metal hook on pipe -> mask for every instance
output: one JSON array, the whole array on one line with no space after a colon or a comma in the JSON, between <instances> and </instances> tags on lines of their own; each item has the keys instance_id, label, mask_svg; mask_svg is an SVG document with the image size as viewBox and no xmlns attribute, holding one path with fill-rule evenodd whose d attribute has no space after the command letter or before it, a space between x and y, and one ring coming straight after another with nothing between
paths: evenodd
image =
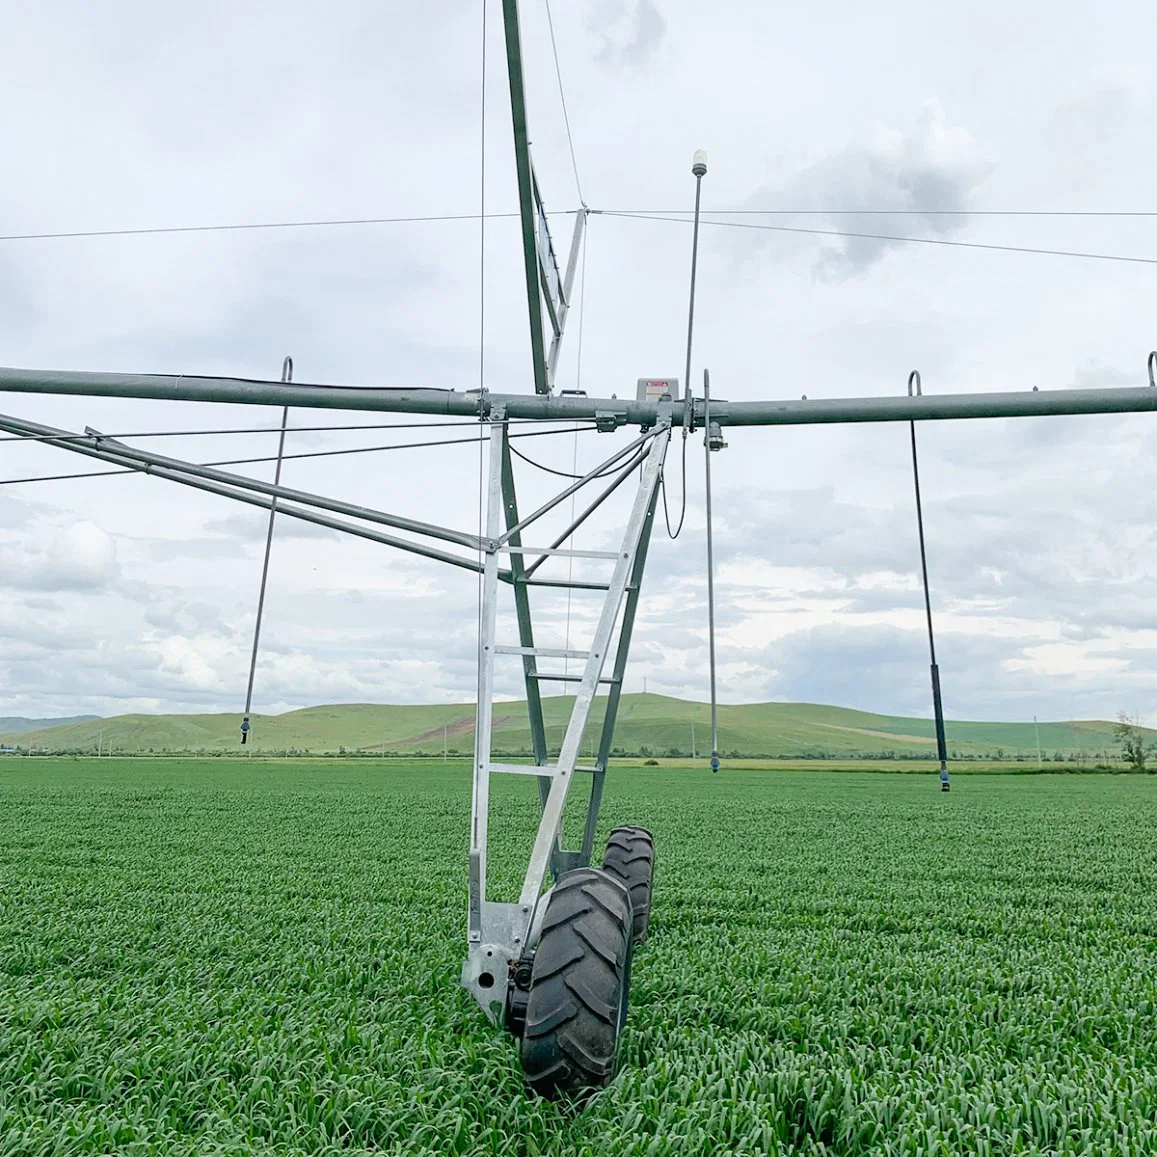
<instances>
[{"instance_id":1,"label":"metal hook on pipe","mask_svg":"<svg viewBox=\"0 0 1157 1157\"><path fill-rule=\"evenodd\" d=\"M909 422L910 428L911 448L921 572L928 631L930 658L930 671L937 749L940 766L940 782L942 791L950 791L947 754L938 666L936 659L924 532L917 451L915 421ZM922 384L919 372L913 369L909 376L907 386L908 396L922 397Z\"/></svg>"},{"instance_id":2,"label":"metal hook on pipe","mask_svg":"<svg viewBox=\"0 0 1157 1157\"><path fill-rule=\"evenodd\" d=\"M1147 363L1149 382L1150 387L1157 387L1157 350L1149 352Z\"/></svg>"}]
</instances>

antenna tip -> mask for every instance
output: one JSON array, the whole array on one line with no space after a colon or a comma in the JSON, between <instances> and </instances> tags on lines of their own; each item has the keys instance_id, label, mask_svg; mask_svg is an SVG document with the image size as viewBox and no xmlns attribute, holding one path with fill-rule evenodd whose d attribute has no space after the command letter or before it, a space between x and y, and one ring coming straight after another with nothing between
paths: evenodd
<instances>
[{"instance_id":1,"label":"antenna tip","mask_svg":"<svg viewBox=\"0 0 1157 1157\"><path fill-rule=\"evenodd\" d=\"M705 150L697 150L693 156L692 172L697 178L701 178L707 172L707 156Z\"/></svg>"}]
</instances>

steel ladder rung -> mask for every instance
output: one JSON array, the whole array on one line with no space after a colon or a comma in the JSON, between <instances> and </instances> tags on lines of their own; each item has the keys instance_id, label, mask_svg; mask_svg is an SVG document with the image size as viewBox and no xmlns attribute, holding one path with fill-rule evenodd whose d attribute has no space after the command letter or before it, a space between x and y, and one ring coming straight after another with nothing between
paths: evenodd
<instances>
[{"instance_id":1,"label":"steel ladder rung","mask_svg":"<svg viewBox=\"0 0 1157 1157\"><path fill-rule=\"evenodd\" d=\"M557 765L510 764L506 763L491 762L488 766L489 771L493 773L525 775L537 777L557 777L559 769Z\"/></svg>"},{"instance_id":2,"label":"steel ladder rung","mask_svg":"<svg viewBox=\"0 0 1157 1157\"><path fill-rule=\"evenodd\" d=\"M590 651L542 647L529 647L517 645L495 645L494 653L500 655L513 655L568 659L585 659L589 657Z\"/></svg>"}]
</instances>

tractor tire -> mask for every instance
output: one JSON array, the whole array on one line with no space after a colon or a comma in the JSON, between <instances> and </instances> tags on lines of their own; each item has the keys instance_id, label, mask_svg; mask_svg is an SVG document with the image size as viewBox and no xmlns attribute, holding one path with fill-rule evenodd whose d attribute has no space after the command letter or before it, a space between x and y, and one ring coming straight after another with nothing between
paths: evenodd
<instances>
[{"instance_id":1,"label":"tractor tire","mask_svg":"<svg viewBox=\"0 0 1157 1157\"><path fill-rule=\"evenodd\" d=\"M543 920L541 938L534 956L521 1048L523 1074L530 1087L547 1099L577 1098L609 1083L614 1076L620 1032L627 1013L632 947L632 912L629 891L614 878L600 869L586 867L564 873L556 883Z\"/></svg>"},{"instance_id":2,"label":"tractor tire","mask_svg":"<svg viewBox=\"0 0 1157 1157\"><path fill-rule=\"evenodd\" d=\"M654 857L654 842L650 832L638 826L625 826L614 829L610 834L604 858L604 870L623 884L630 891L633 914L633 941L637 946L646 940L651 906Z\"/></svg>"}]
</instances>

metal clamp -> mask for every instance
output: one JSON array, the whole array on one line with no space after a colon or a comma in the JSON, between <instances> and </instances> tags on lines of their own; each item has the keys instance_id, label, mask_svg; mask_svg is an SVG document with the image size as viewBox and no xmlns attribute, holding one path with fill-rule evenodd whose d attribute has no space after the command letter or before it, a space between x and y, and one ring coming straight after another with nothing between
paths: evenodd
<instances>
[{"instance_id":1,"label":"metal clamp","mask_svg":"<svg viewBox=\"0 0 1157 1157\"><path fill-rule=\"evenodd\" d=\"M611 432L626 424L626 414L617 411L595 410L595 426L597 432Z\"/></svg>"},{"instance_id":2,"label":"metal clamp","mask_svg":"<svg viewBox=\"0 0 1157 1157\"><path fill-rule=\"evenodd\" d=\"M918 370L914 370L909 374L908 381L908 396L911 397L915 394L917 397L922 396L921 376Z\"/></svg>"},{"instance_id":3,"label":"metal clamp","mask_svg":"<svg viewBox=\"0 0 1157 1157\"><path fill-rule=\"evenodd\" d=\"M1149 352L1147 363L1149 382L1150 387L1157 387L1157 350Z\"/></svg>"}]
</instances>

